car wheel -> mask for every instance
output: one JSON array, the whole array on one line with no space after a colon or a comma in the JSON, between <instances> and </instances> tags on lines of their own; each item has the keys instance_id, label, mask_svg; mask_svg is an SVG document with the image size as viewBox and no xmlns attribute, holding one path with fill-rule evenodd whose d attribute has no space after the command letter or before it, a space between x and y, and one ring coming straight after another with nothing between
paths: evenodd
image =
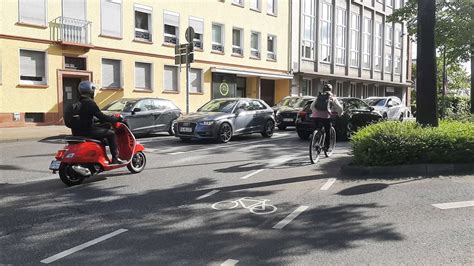
<instances>
[{"instance_id":1,"label":"car wheel","mask_svg":"<svg viewBox=\"0 0 474 266\"><path fill-rule=\"evenodd\" d=\"M301 131L297 131L297 133L300 139L304 140L308 140L310 135L310 133Z\"/></svg>"},{"instance_id":2,"label":"car wheel","mask_svg":"<svg viewBox=\"0 0 474 266\"><path fill-rule=\"evenodd\" d=\"M170 136L174 136L175 135L175 131L174 129L176 122L176 120L174 120L170 122L170 124L168 132Z\"/></svg>"},{"instance_id":3,"label":"car wheel","mask_svg":"<svg viewBox=\"0 0 474 266\"><path fill-rule=\"evenodd\" d=\"M383 120L387 120L388 118L388 117L387 113L384 113L382 117Z\"/></svg>"},{"instance_id":4,"label":"car wheel","mask_svg":"<svg viewBox=\"0 0 474 266\"><path fill-rule=\"evenodd\" d=\"M278 129L281 130L285 130L286 128L286 126L282 125L278 125Z\"/></svg>"},{"instance_id":5,"label":"car wheel","mask_svg":"<svg viewBox=\"0 0 474 266\"><path fill-rule=\"evenodd\" d=\"M219 128L217 136L217 141L223 143L227 143L232 137L232 129L229 123L222 123Z\"/></svg>"},{"instance_id":6,"label":"car wheel","mask_svg":"<svg viewBox=\"0 0 474 266\"><path fill-rule=\"evenodd\" d=\"M354 133L354 127L352 123L350 122L348 122L346 126L346 139L349 140L351 139Z\"/></svg>"},{"instance_id":7,"label":"car wheel","mask_svg":"<svg viewBox=\"0 0 474 266\"><path fill-rule=\"evenodd\" d=\"M403 122L404 118L404 114L402 113L401 112L399 119L400 122Z\"/></svg>"},{"instance_id":8,"label":"car wheel","mask_svg":"<svg viewBox=\"0 0 474 266\"><path fill-rule=\"evenodd\" d=\"M271 120L267 120L266 124L265 122L264 131L262 132L262 136L268 138L272 136L274 131L275 125L273 121Z\"/></svg>"}]
</instances>

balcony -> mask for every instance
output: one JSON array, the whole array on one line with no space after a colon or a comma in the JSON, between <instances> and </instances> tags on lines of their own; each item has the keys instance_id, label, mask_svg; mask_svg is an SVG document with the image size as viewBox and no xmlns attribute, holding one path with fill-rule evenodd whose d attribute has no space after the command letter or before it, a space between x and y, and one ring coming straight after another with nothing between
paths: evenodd
<instances>
[{"instance_id":1,"label":"balcony","mask_svg":"<svg viewBox=\"0 0 474 266\"><path fill-rule=\"evenodd\" d=\"M81 47L90 48L94 46L91 43L91 22L72 18L64 17L59 17L50 22L50 39L53 41L63 45L77 46Z\"/></svg>"}]
</instances>

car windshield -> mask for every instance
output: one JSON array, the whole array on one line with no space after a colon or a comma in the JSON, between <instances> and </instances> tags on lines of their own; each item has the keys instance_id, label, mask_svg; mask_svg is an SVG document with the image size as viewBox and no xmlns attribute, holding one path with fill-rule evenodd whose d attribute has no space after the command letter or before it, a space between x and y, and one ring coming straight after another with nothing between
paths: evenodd
<instances>
[{"instance_id":1,"label":"car windshield","mask_svg":"<svg viewBox=\"0 0 474 266\"><path fill-rule=\"evenodd\" d=\"M379 98L376 98L372 99L367 99L366 102L369 106L378 106L382 107L385 106L386 100L387 99Z\"/></svg>"},{"instance_id":2,"label":"car windshield","mask_svg":"<svg viewBox=\"0 0 474 266\"><path fill-rule=\"evenodd\" d=\"M308 102L312 101L312 99L308 98L305 98L301 99L294 104L293 107L300 108L304 107Z\"/></svg>"},{"instance_id":3,"label":"car windshield","mask_svg":"<svg viewBox=\"0 0 474 266\"><path fill-rule=\"evenodd\" d=\"M205 104L205 105L198 109L199 112L222 112L231 113L238 100L232 99L217 99L209 102Z\"/></svg>"},{"instance_id":4,"label":"car windshield","mask_svg":"<svg viewBox=\"0 0 474 266\"><path fill-rule=\"evenodd\" d=\"M344 110L370 110L369 106L363 101L358 99L343 99L341 100L344 106Z\"/></svg>"},{"instance_id":5,"label":"car windshield","mask_svg":"<svg viewBox=\"0 0 474 266\"><path fill-rule=\"evenodd\" d=\"M119 100L114 102L113 102L102 109L103 111L107 111L126 112L130 112L137 101L133 100Z\"/></svg>"},{"instance_id":6,"label":"car windshield","mask_svg":"<svg viewBox=\"0 0 474 266\"><path fill-rule=\"evenodd\" d=\"M290 98L286 98L281 101L276 105L278 106L288 106L292 107L298 102L298 98L296 97L292 97Z\"/></svg>"}]
</instances>

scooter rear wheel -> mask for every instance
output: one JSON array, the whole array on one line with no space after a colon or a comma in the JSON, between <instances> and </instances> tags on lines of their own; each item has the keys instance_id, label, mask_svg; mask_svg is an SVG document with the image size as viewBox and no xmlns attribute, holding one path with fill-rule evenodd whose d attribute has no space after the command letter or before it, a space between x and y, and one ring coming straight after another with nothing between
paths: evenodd
<instances>
[{"instance_id":1,"label":"scooter rear wheel","mask_svg":"<svg viewBox=\"0 0 474 266\"><path fill-rule=\"evenodd\" d=\"M144 153L140 151L134 154L131 161L127 166L128 170L133 173L138 173L142 171L145 167L146 163L146 157Z\"/></svg>"},{"instance_id":2,"label":"scooter rear wheel","mask_svg":"<svg viewBox=\"0 0 474 266\"><path fill-rule=\"evenodd\" d=\"M62 163L60 166L59 171L59 175L62 182L69 186L71 186L78 185L82 183L84 179L84 177L74 171L71 164L66 164Z\"/></svg>"}]
</instances>

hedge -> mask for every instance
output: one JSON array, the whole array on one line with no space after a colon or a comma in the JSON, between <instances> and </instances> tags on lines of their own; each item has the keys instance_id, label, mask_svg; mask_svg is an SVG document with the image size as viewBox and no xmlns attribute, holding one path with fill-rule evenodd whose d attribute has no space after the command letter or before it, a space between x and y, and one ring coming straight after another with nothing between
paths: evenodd
<instances>
[{"instance_id":1,"label":"hedge","mask_svg":"<svg viewBox=\"0 0 474 266\"><path fill-rule=\"evenodd\" d=\"M367 126L356 133L351 140L355 165L373 166L430 163L474 163L474 123L470 122L450 121L441 121L439 127L435 128L429 127L422 127L414 122L406 122L402 123L393 121L384 122Z\"/></svg>"}]
</instances>

